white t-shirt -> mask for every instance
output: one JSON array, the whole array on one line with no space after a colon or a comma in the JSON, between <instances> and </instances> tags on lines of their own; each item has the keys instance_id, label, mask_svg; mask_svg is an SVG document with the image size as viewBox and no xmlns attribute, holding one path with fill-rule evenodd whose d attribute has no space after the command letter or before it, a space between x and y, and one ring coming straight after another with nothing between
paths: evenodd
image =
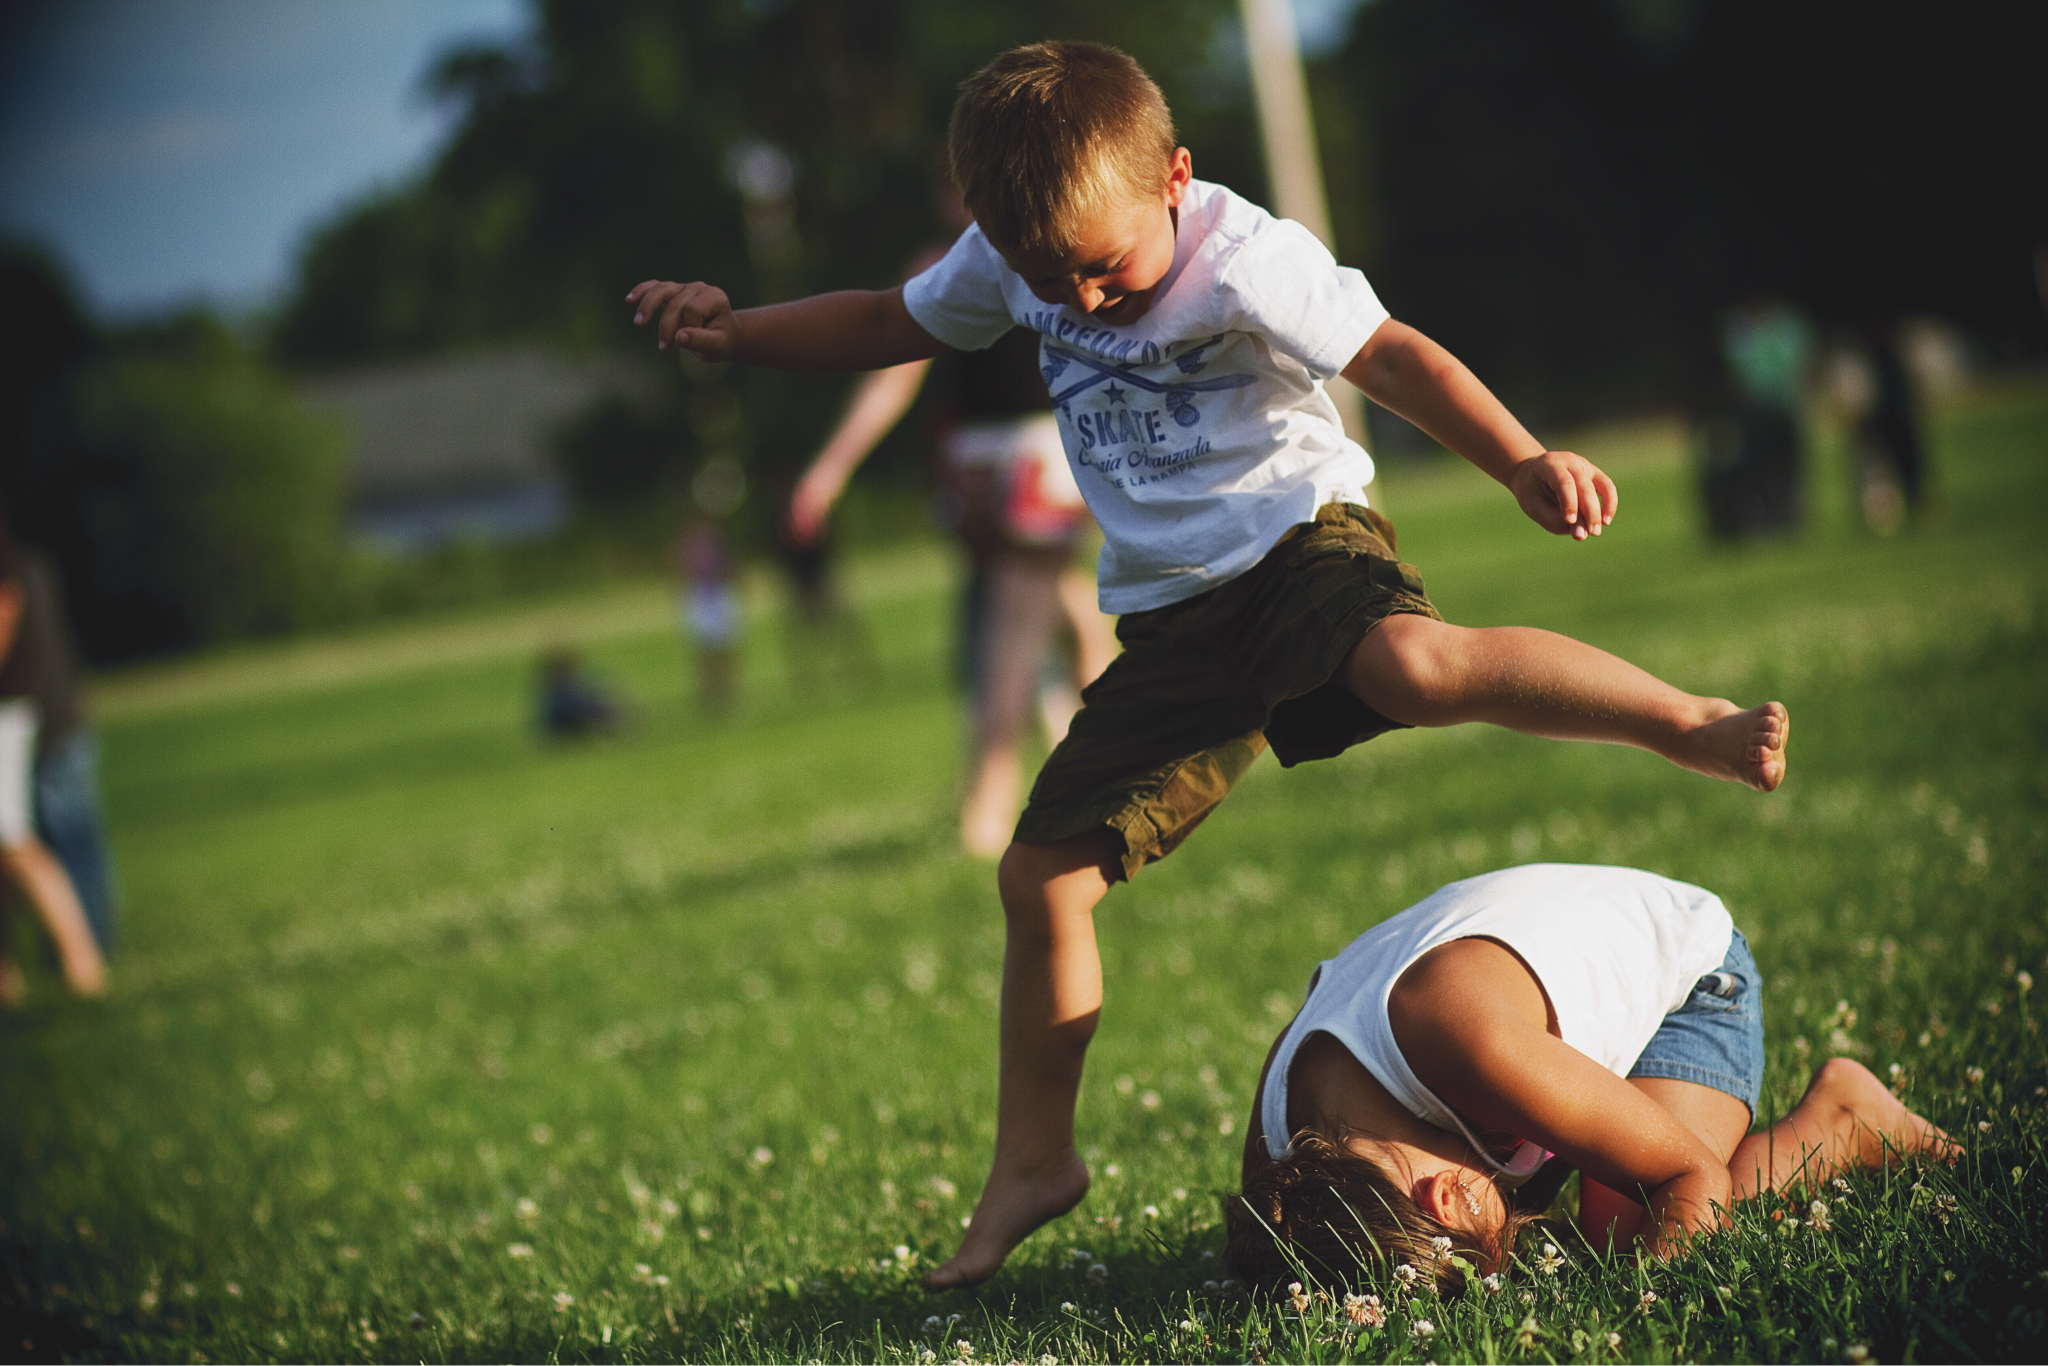
<instances>
[{"instance_id":1,"label":"white t-shirt","mask_svg":"<svg viewBox=\"0 0 2048 1366\"><path fill-rule=\"evenodd\" d=\"M1722 966L1732 942L1733 921L1718 897L1703 889L1632 868L1541 864L1506 869L1453 883L1369 930L1316 970L1306 1004L1284 1035L1267 1075L1259 1107L1269 1154L1282 1161L1292 1147L1286 1123L1289 1066L1304 1039L1316 1030L1330 1033L1412 1114L1449 1132L1462 1132L1479 1148L1463 1121L1415 1076L1391 1031L1386 1001L1402 973L1429 949L1460 938L1485 937L1504 943L1525 961L1549 997L1564 1042L1618 1076L1626 1076L1668 1014L1686 1002L1698 979ZM1527 1142L1504 1167L1510 1177L1526 1177L1544 1156Z\"/></svg>"},{"instance_id":2,"label":"white t-shirt","mask_svg":"<svg viewBox=\"0 0 2048 1366\"><path fill-rule=\"evenodd\" d=\"M1202 593L1251 568L1285 533L1331 501L1363 502L1374 468L1368 453L1344 435L1337 409L1323 389L1389 316L1361 272L1339 266L1312 234L1216 185L1195 180L1179 210L1174 261L1143 316L1128 326L1109 326L1080 311L1039 301L974 226L964 232L944 258L904 286L910 315L939 341L961 350L983 350L1019 323L1041 333L1041 363L1077 482L1106 539L1099 565L1099 604L1108 614L1147 610Z\"/></svg>"}]
</instances>

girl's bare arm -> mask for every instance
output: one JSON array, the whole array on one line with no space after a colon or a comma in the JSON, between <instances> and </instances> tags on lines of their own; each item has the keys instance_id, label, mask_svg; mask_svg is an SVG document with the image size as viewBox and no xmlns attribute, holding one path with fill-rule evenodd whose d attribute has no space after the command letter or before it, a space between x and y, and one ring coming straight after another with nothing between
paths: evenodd
<instances>
[{"instance_id":1,"label":"girl's bare arm","mask_svg":"<svg viewBox=\"0 0 2048 1366\"><path fill-rule=\"evenodd\" d=\"M1509 950L1491 941L1470 938L1432 950L1403 976L1388 1004L1395 1037L1418 1079L1476 1127L1514 1134L1545 1145L1603 1184L1642 1202L1649 1213L1643 1229L1652 1251L1661 1256L1676 1252L1691 1233L1722 1226L1732 1197L1729 1168L1703 1141L1653 1100L1547 1031L1547 1005L1531 973Z\"/></svg>"}]
</instances>

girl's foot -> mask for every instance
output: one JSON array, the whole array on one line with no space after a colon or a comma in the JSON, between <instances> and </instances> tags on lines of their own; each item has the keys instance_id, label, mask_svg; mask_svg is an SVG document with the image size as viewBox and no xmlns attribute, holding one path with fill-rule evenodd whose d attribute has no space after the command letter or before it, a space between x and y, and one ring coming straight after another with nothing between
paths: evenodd
<instances>
[{"instance_id":1,"label":"girl's foot","mask_svg":"<svg viewBox=\"0 0 2048 1366\"><path fill-rule=\"evenodd\" d=\"M1707 776L1744 783L1761 792L1773 791L1782 783L1786 770L1785 750L1789 734L1789 716L1782 704L1773 701L1745 711L1735 707L1733 703L1717 700L1707 704L1716 712L1686 734L1681 751L1670 757L1683 766Z\"/></svg>"},{"instance_id":2,"label":"girl's foot","mask_svg":"<svg viewBox=\"0 0 2048 1366\"><path fill-rule=\"evenodd\" d=\"M1908 1109L1863 1064L1837 1056L1824 1063L1809 1089L1807 1099L1838 1106L1853 1122L1857 1139L1857 1157L1862 1166L1877 1168L1922 1153L1942 1162L1952 1162L1965 1151L1936 1125Z\"/></svg>"},{"instance_id":3,"label":"girl's foot","mask_svg":"<svg viewBox=\"0 0 2048 1366\"><path fill-rule=\"evenodd\" d=\"M938 1290L972 1286L996 1274L1011 1251L1037 1228L1072 1209L1087 1194L1089 1174L1078 1154L1070 1146L1053 1162L1032 1172L1006 1173L1000 1168L992 1172L975 1210L959 1251L925 1278L927 1289Z\"/></svg>"}]
</instances>

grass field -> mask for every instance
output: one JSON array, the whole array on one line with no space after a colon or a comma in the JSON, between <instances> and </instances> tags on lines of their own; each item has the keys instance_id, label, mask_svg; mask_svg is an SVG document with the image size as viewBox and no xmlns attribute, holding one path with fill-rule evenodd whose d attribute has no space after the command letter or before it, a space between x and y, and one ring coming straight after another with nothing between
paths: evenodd
<instances>
[{"instance_id":1,"label":"grass field","mask_svg":"<svg viewBox=\"0 0 2048 1366\"><path fill-rule=\"evenodd\" d=\"M1479 728L1391 736L1338 760L1283 773L1267 760L1186 848L1107 900L1099 916L1109 994L1079 1117L1095 1189L980 1292L925 1296L915 1278L954 1243L991 1151L999 922L990 873L951 845L961 723L944 667L951 570L942 547L908 547L855 566L880 670L867 685L792 686L765 589L735 719L700 718L658 585L176 663L108 680L100 695L107 787L130 934L105 1003L69 1003L31 952L32 1007L0 1025L0 1355L173 1360L1010 1359L2040 1359L2048 1294L2048 1075L2030 985L2048 961L2048 391L2022 386L1952 402L1936 432L1947 519L1883 541L1850 529L1838 476L1818 473L1814 525L1799 539L1731 552L1701 542L1675 436L1652 427L1587 440L1624 489L1612 534L1582 547L1546 539L1469 470L1392 471L1386 501L1438 604L1457 622L1547 625L1613 649L1696 691L1787 702L1795 721L1791 778L1773 798L1707 782L1630 751L1543 743ZM1402 1301L1372 1330L1317 1302L1303 1315L1219 1288L1220 1220L1260 1059L1321 956L1448 879L1533 859L1628 862L1715 888L1751 938L1767 978L1768 1110L1782 1111L1829 1053L1861 1057L1970 1146L1955 1170L1911 1168L1761 1208L1675 1266L1603 1262L1575 1246L1554 1276L1523 1260L1500 1293ZM553 639L581 640L597 670L640 700L639 725L615 743L548 749L529 734L532 651Z\"/></svg>"}]
</instances>

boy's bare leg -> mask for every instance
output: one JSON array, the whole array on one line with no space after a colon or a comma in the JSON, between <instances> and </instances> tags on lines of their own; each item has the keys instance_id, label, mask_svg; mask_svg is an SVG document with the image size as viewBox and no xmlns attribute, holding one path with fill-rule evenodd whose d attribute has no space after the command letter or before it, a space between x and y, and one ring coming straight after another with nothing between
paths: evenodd
<instances>
[{"instance_id":1,"label":"boy's bare leg","mask_svg":"<svg viewBox=\"0 0 2048 1366\"><path fill-rule=\"evenodd\" d=\"M1773 791L1784 779L1789 721L1785 708L1774 701L1745 711L1729 701L1686 694L1620 658L1556 633L1529 628L1462 628L1419 615L1396 615L1382 622L1351 651L1339 675L1348 690L1386 717L1409 725L1431 727L1481 721L1548 738L1633 744L1707 776L1743 782L1761 791Z\"/></svg>"},{"instance_id":2,"label":"boy's bare leg","mask_svg":"<svg viewBox=\"0 0 2048 1366\"><path fill-rule=\"evenodd\" d=\"M1091 911L1120 873L1118 840L1106 830L1051 845L1012 844L1003 857L998 876L1007 924L1002 993L998 1128L992 1169L958 1252L926 1279L934 1290L975 1284L993 1275L1016 1245L1038 1227L1075 1206L1088 1190L1089 1174L1073 1143L1073 1120L1086 1050L1096 1026L1102 999L1101 973Z\"/></svg>"},{"instance_id":3,"label":"boy's bare leg","mask_svg":"<svg viewBox=\"0 0 2048 1366\"><path fill-rule=\"evenodd\" d=\"M1882 1167L1893 1161L1924 1151L1941 1160L1952 1160L1964 1151L1941 1129L1905 1107L1868 1069L1851 1059L1836 1057L1824 1063L1795 1109L1767 1131L1744 1138L1730 1162L1734 1198L1742 1200L1804 1180L1814 1186L1843 1170Z\"/></svg>"},{"instance_id":4,"label":"boy's bare leg","mask_svg":"<svg viewBox=\"0 0 2048 1366\"><path fill-rule=\"evenodd\" d=\"M24 844L0 849L0 867L14 884L21 889L54 942L67 985L79 996L98 996L105 988L105 964L69 877L63 867L39 840L31 839Z\"/></svg>"}]
</instances>

